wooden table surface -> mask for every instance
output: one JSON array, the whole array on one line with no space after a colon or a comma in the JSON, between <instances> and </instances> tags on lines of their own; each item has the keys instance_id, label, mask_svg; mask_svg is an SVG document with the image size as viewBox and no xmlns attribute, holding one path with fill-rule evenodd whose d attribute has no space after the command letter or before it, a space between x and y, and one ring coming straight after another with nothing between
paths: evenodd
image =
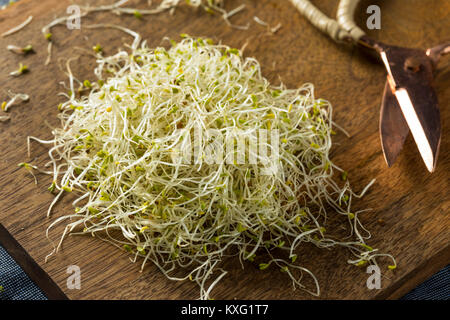
<instances>
[{"instance_id":1,"label":"wooden table surface","mask_svg":"<svg viewBox=\"0 0 450 320\"><path fill-rule=\"evenodd\" d=\"M0 38L0 99L6 99L6 90L29 93L31 102L13 107L10 112L11 120L0 124L0 221L71 299L194 299L198 297L198 287L189 281L180 283L167 280L153 265L148 265L141 274L139 263L132 263L126 253L92 237L68 237L61 251L44 264L44 258L53 249L45 236L45 230L54 219L73 210L68 196L57 205L51 218L46 218L46 210L53 198L47 190L51 178L40 174L37 187L28 173L18 168L17 163L33 160L43 164L47 159L45 146L32 144L32 159L27 158L26 137L30 135L46 138L51 136L47 125L58 126L57 107L62 98L56 95L63 89L59 83L65 79L58 66L58 61L79 54L75 47L90 48L99 42L109 55L132 40L118 30L87 30L83 25L95 23L117 23L137 31L153 46L160 46L165 35L177 40L180 33L210 37L231 46L240 48L246 43L245 55L255 57L262 63L264 75L276 85L282 80L288 87L296 87L306 82L315 83L317 96L330 100L334 107L334 120L351 133L351 139L341 134L335 137L332 158L337 165L349 171L349 178L355 191L361 190L371 179L376 178L376 182L365 197L355 203L355 209L373 208L371 212L361 215L362 222L372 233L371 245L395 256L398 262L398 270L387 271L387 261L382 261L382 290L369 290L365 284L368 277L365 269L352 266L346 262L350 255L346 249L321 250L306 244L300 251L298 260L315 273L321 286L321 298L336 299L399 298L449 262L449 231L450 111L448 107L450 100L448 58L440 66L447 67L436 79L436 88L441 108L443 130L440 156L435 174L428 173L410 135L394 167L388 170L382 155L378 130L380 104L386 76L384 69L353 48L337 45L312 27L287 0L227 0L226 8L231 9L244 2L248 8L231 19L234 24L252 23L248 31L229 28L219 16L212 16L185 6L176 10L173 16L166 13L137 20L132 16L119 16L109 13L96 13L82 19L81 31L71 31L60 25L52 31L55 47L52 65L44 66L47 44L40 31L41 27L54 18L63 15L71 0L21 1L0 13L0 32L22 23L30 15L34 16L33 22L20 32L7 38ZM407 0L377 1L363 1L357 17L360 26L365 26L365 9L370 4L379 4L382 12L382 29L367 32L373 37L396 45L425 48L449 40L450 20L450 2L445 0ZM212 292L214 299L308 299L312 297L299 290L293 291L289 279L281 272L261 272L248 262L243 270L236 259L225 260L224 267L229 273ZM73 73L80 79L95 79L92 72L95 62L92 58L82 57L77 65L73 64ZM78 265L81 269L81 290L69 290L66 285L68 265ZM25 45L31 42L37 53L26 57L14 55L4 48L9 44ZM273 26L281 22L283 27L274 35L266 34L265 28L252 21L255 15ZM313 1L327 14L334 15L338 2L334 0ZM16 69L20 61L31 67L29 73L16 79L7 75ZM51 231L50 237L57 241L64 227L60 226ZM385 221L384 227L376 222L380 219Z\"/></svg>"}]
</instances>

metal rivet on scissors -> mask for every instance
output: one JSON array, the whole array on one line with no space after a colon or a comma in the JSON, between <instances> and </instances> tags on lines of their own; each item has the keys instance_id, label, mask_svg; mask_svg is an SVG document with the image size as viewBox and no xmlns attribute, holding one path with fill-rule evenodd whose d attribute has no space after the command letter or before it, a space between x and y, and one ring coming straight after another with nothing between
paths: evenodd
<instances>
[{"instance_id":1,"label":"metal rivet on scissors","mask_svg":"<svg viewBox=\"0 0 450 320\"><path fill-rule=\"evenodd\" d=\"M363 48L375 51L384 64L388 74L381 108L380 125L380 133L383 153L388 166L392 166L401 150L410 130L427 169L432 173L435 169L440 146L441 132L440 114L436 94L432 87L433 73L440 58L444 54L450 53L450 42L425 50L404 48L385 44L367 37L362 29L355 24L353 17L359 0L341 0L338 7L337 20L330 19L313 5L309 0L290 0L299 11L315 26L336 41L351 42Z\"/></svg>"}]
</instances>

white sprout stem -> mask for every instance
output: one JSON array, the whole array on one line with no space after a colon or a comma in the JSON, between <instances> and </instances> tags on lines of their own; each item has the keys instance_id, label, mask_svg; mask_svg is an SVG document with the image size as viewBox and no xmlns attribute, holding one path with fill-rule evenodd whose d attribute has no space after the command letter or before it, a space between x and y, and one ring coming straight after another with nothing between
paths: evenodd
<instances>
[{"instance_id":1,"label":"white sprout stem","mask_svg":"<svg viewBox=\"0 0 450 320\"><path fill-rule=\"evenodd\" d=\"M265 27L269 26L268 23L267 23L259 18L260 17L255 16L253 17L254 21L263 26L267 26Z\"/></svg>"},{"instance_id":2,"label":"white sprout stem","mask_svg":"<svg viewBox=\"0 0 450 320\"><path fill-rule=\"evenodd\" d=\"M120 30L134 37L134 40L131 48L136 51L141 41L141 36L136 32L124 27L118 25L110 24L97 24L93 25L89 25L85 27L90 29L101 28L111 28Z\"/></svg>"},{"instance_id":3,"label":"white sprout stem","mask_svg":"<svg viewBox=\"0 0 450 320\"><path fill-rule=\"evenodd\" d=\"M33 17L34 16L29 16L24 22L15 27L14 27L7 31L1 34L2 37L6 37L15 33L21 30L28 25L32 21Z\"/></svg>"},{"instance_id":4,"label":"white sprout stem","mask_svg":"<svg viewBox=\"0 0 450 320\"><path fill-rule=\"evenodd\" d=\"M10 100L2 107L3 111L8 112L10 108L11 107L16 104L20 102L25 102L29 101L29 95L22 93L14 93L10 91L8 93L9 97L10 95Z\"/></svg>"},{"instance_id":5,"label":"white sprout stem","mask_svg":"<svg viewBox=\"0 0 450 320\"><path fill-rule=\"evenodd\" d=\"M49 65L51 61L52 55L52 51L53 43L54 42L50 41L47 46L47 57L45 63L45 65Z\"/></svg>"},{"instance_id":6,"label":"white sprout stem","mask_svg":"<svg viewBox=\"0 0 450 320\"><path fill-rule=\"evenodd\" d=\"M25 51L21 47L14 45L9 45L5 48L8 50L13 53L21 55L24 55L25 53Z\"/></svg>"}]
</instances>

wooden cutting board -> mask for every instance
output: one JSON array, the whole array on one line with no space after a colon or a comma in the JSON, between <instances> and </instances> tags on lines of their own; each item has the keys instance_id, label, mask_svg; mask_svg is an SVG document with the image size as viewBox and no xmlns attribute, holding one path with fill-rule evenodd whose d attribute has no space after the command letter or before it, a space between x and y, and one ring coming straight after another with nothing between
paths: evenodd
<instances>
[{"instance_id":1,"label":"wooden cutting board","mask_svg":"<svg viewBox=\"0 0 450 320\"><path fill-rule=\"evenodd\" d=\"M154 266L148 265L141 274L139 263L131 263L128 254L92 237L68 237L61 252L44 264L44 258L53 249L44 235L46 228L57 217L72 210L69 196L57 205L51 218L46 218L46 210L53 198L46 189L51 182L49 177L40 175L37 187L31 176L16 165L27 160L26 139L28 135L50 138L50 131L45 123L57 127L57 106L61 99L56 94L64 89L58 84L66 79L59 69L58 60L80 54L75 47L90 48L99 42L108 55L132 40L120 31L83 29L83 25L95 23L114 23L126 26L141 33L151 46L160 46L164 36L177 39L180 33L210 37L231 46L240 48L247 43L244 55L256 57L262 63L264 75L276 85L282 80L288 87L296 87L306 82L315 83L317 96L331 101L334 107L334 120L351 133L351 139L341 134L335 137L332 158L337 165L349 171L349 178L355 191L361 190L371 179L376 178L376 182L365 197L355 203L355 209L373 208L361 216L362 222L372 233L371 245L395 256L398 262L398 270L387 270L387 261L382 261L382 290L369 290L366 285L368 275L365 269L352 266L346 262L350 255L346 249L322 250L306 245L301 251L298 261L315 273L321 286L321 298L336 299L399 298L449 262L449 197L448 193L450 164L450 70L447 59L441 64L448 67L436 78L436 90L440 101L443 128L441 150L436 172L430 175L427 171L410 136L407 140L404 149L393 168L388 169L382 155L378 130L380 104L386 76L382 66L371 61L354 49L335 44L312 27L287 0L228 0L226 8L231 9L244 2L248 8L231 19L236 24L252 23L247 32L229 28L221 18L184 6L171 15L164 13L139 20L132 16L119 16L109 13L97 13L82 19L82 31L71 31L61 25L52 30L55 47L52 65L44 66L47 44L40 31L41 27L56 17L64 15L70 0L48 0L42 1L22 0L0 13L0 32L22 23L31 14L34 18L32 23L15 35L0 39L0 99L6 99L6 90L29 93L31 102L16 106L10 111L11 121L0 124L0 221L71 299L196 299L199 292L195 283L168 281ZM378 4L382 11L382 29L367 32L373 37L396 45L425 48L448 40L450 27L450 2L443 0L409 0L375 1L363 1L357 17L360 26L365 26L366 9L369 4ZM211 294L217 299L308 299L312 297L299 290L294 291L286 275L280 272L261 272L248 262L243 270L237 260L226 260L224 267L229 273ZM74 75L80 79L95 79L92 72L95 62L92 58L81 57L78 64L72 64ZM81 290L69 290L66 285L68 265L78 265L81 269ZM4 48L9 44L23 45L32 44L37 53L26 57L14 55ZM282 28L274 35L268 34L265 28L252 21L255 15L273 26L281 22ZM32 144L32 156L35 163L43 163L47 160L45 147ZM334 15L338 2L334 0L313 1L327 14ZM7 75L16 69L20 61L29 66L31 72L16 79ZM63 230L62 225L51 231L50 237L56 241ZM385 226L378 223L379 219L384 220Z\"/></svg>"}]
</instances>

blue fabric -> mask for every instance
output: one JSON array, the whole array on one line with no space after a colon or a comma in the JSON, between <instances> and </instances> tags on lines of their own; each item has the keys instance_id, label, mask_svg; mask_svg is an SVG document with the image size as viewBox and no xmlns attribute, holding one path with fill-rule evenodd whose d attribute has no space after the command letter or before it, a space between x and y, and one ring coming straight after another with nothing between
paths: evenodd
<instances>
[{"instance_id":1,"label":"blue fabric","mask_svg":"<svg viewBox=\"0 0 450 320\"><path fill-rule=\"evenodd\" d=\"M8 0L0 0L0 6L8 4L10 1Z\"/></svg>"},{"instance_id":2,"label":"blue fabric","mask_svg":"<svg viewBox=\"0 0 450 320\"><path fill-rule=\"evenodd\" d=\"M47 298L39 288L27 275L23 270L1 245L0 248L0 300L47 300Z\"/></svg>"},{"instance_id":3,"label":"blue fabric","mask_svg":"<svg viewBox=\"0 0 450 320\"><path fill-rule=\"evenodd\" d=\"M418 287L403 297L402 300L449 300L450 296L450 265L447 265L446 267L434 275Z\"/></svg>"},{"instance_id":4,"label":"blue fabric","mask_svg":"<svg viewBox=\"0 0 450 320\"><path fill-rule=\"evenodd\" d=\"M46 299L42 293L26 275L18 265L10 258L12 257L7 258L8 254L3 250L7 256L3 254L0 255L0 285L6 289L2 294L0 291L0 299L5 297L11 299ZM450 296L450 265L449 265L425 282L402 298L404 300L419 300L423 299L442 300L449 300ZM0 0L0 6L9 3L9 0ZM8 269L4 271L3 263Z\"/></svg>"}]
</instances>

